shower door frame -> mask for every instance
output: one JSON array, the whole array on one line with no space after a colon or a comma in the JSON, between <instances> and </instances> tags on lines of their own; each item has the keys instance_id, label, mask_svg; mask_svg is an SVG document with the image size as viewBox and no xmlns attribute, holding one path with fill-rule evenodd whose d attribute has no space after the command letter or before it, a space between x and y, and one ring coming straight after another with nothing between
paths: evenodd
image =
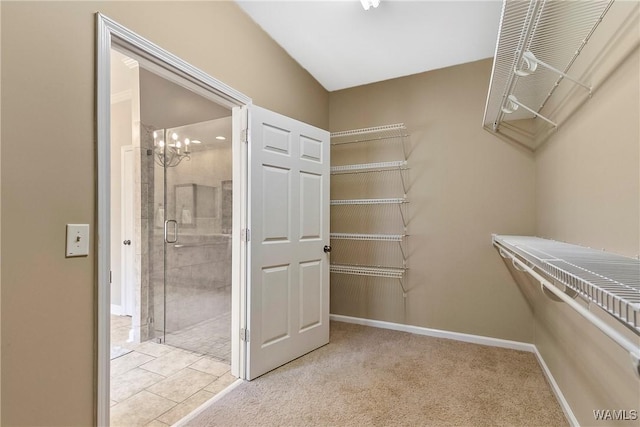
<instances>
[{"instance_id":1,"label":"shower door frame","mask_svg":"<svg viewBox=\"0 0 640 427\"><path fill-rule=\"evenodd\" d=\"M232 158L233 194L239 196L233 198L232 216L233 220L232 243L231 372L234 376L243 378L246 359L239 333L232 333L246 327L245 305L247 250L245 242L241 242L241 230L247 228L248 185L247 180L247 147L241 135L246 134L247 122L247 107L253 103L250 98L147 40L100 13L96 13L97 98L96 103L97 125L97 161L98 171L97 194L97 257L98 345L97 388L97 426L109 426L110 406L109 396L110 380L110 258L109 250L110 216L110 49L116 48L143 62L146 67L162 77L232 110L233 137L232 142Z\"/></svg>"}]
</instances>

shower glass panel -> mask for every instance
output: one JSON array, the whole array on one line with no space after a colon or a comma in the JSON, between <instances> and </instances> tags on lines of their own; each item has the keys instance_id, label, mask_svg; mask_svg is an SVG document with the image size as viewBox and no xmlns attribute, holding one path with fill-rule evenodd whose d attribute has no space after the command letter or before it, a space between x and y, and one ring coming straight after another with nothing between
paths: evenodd
<instances>
[{"instance_id":1,"label":"shower glass panel","mask_svg":"<svg viewBox=\"0 0 640 427\"><path fill-rule=\"evenodd\" d=\"M173 128L156 130L154 140L156 163L156 200L163 200L156 208L156 217L164 220L156 222L156 234L161 234L163 274L162 289L156 288L154 299L156 336L169 345L211 356L223 362L230 363L231 260L232 182L231 117L227 117Z\"/></svg>"}]
</instances>

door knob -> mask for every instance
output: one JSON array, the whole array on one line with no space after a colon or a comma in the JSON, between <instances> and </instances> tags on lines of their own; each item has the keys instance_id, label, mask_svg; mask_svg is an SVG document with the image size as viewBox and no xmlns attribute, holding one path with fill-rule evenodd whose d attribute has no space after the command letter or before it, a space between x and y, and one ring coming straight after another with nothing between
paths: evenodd
<instances>
[{"instance_id":1,"label":"door knob","mask_svg":"<svg viewBox=\"0 0 640 427\"><path fill-rule=\"evenodd\" d=\"M331 251L331 246L327 245L325 245L323 250L324 250L325 253L330 253Z\"/></svg>"},{"instance_id":2,"label":"door knob","mask_svg":"<svg viewBox=\"0 0 640 427\"><path fill-rule=\"evenodd\" d=\"M123 244L126 245L131 245L131 240L124 240Z\"/></svg>"}]
</instances>

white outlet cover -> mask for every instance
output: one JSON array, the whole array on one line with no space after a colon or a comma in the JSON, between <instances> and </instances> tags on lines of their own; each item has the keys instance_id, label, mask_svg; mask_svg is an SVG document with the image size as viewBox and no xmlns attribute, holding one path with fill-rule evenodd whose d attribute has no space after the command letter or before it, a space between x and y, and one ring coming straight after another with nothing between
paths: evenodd
<instances>
[{"instance_id":1,"label":"white outlet cover","mask_svg":"<svg viewBox=\"0 0 640 427\"><path fill-rule=\"evenodd\" d=\"M67 224L66 233L66 256L69 257L88 256L89 252L89 224Z\"/></svg>"}]
</instances>

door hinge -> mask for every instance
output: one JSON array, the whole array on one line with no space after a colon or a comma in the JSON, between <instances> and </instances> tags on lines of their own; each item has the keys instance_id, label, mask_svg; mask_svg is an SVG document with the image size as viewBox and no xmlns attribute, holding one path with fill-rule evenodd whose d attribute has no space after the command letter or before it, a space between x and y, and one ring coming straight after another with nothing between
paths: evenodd
<instances>
[{"instance_id":1,"label":"door hinge","mask_svg":"<svg viewBox=\"0 0 640 427\"><path fill-rule=\"evenodd\" d=\"M109 276L109 283L112 284L112 272L110 269Z\"/></svg>"},{"instance_id":2,"label":"door hinge","mask_svg":"<svg viewBox=\"0 0 640 427\"><path fill-rule=\"evenodd\" d=\"M248 330L244 328L241 328L240 331L240 337L241 341L249 342L250 338L250 335Z\"/></svg>"},{"instance_id":3,"label":"door hinge","mask_svg":"<svg viewBox=\"0 0 640 427\"><path fill-rule=\"evenodd\" d=\"M241 138L244 143L248 143L248 129L243 129L241 132Z\"/></svg>"},{"instance_id":4,"label":"door hinge","mask_svg":"<svg viewBox=\"0 0 640 427\"><path fill-rule=\"evenodd\" d=\"M246 228L244 229L242 229L241 236L241 241L245 242L249 242L250 240L250 230Z\"/></svg>"}]
</instances>

